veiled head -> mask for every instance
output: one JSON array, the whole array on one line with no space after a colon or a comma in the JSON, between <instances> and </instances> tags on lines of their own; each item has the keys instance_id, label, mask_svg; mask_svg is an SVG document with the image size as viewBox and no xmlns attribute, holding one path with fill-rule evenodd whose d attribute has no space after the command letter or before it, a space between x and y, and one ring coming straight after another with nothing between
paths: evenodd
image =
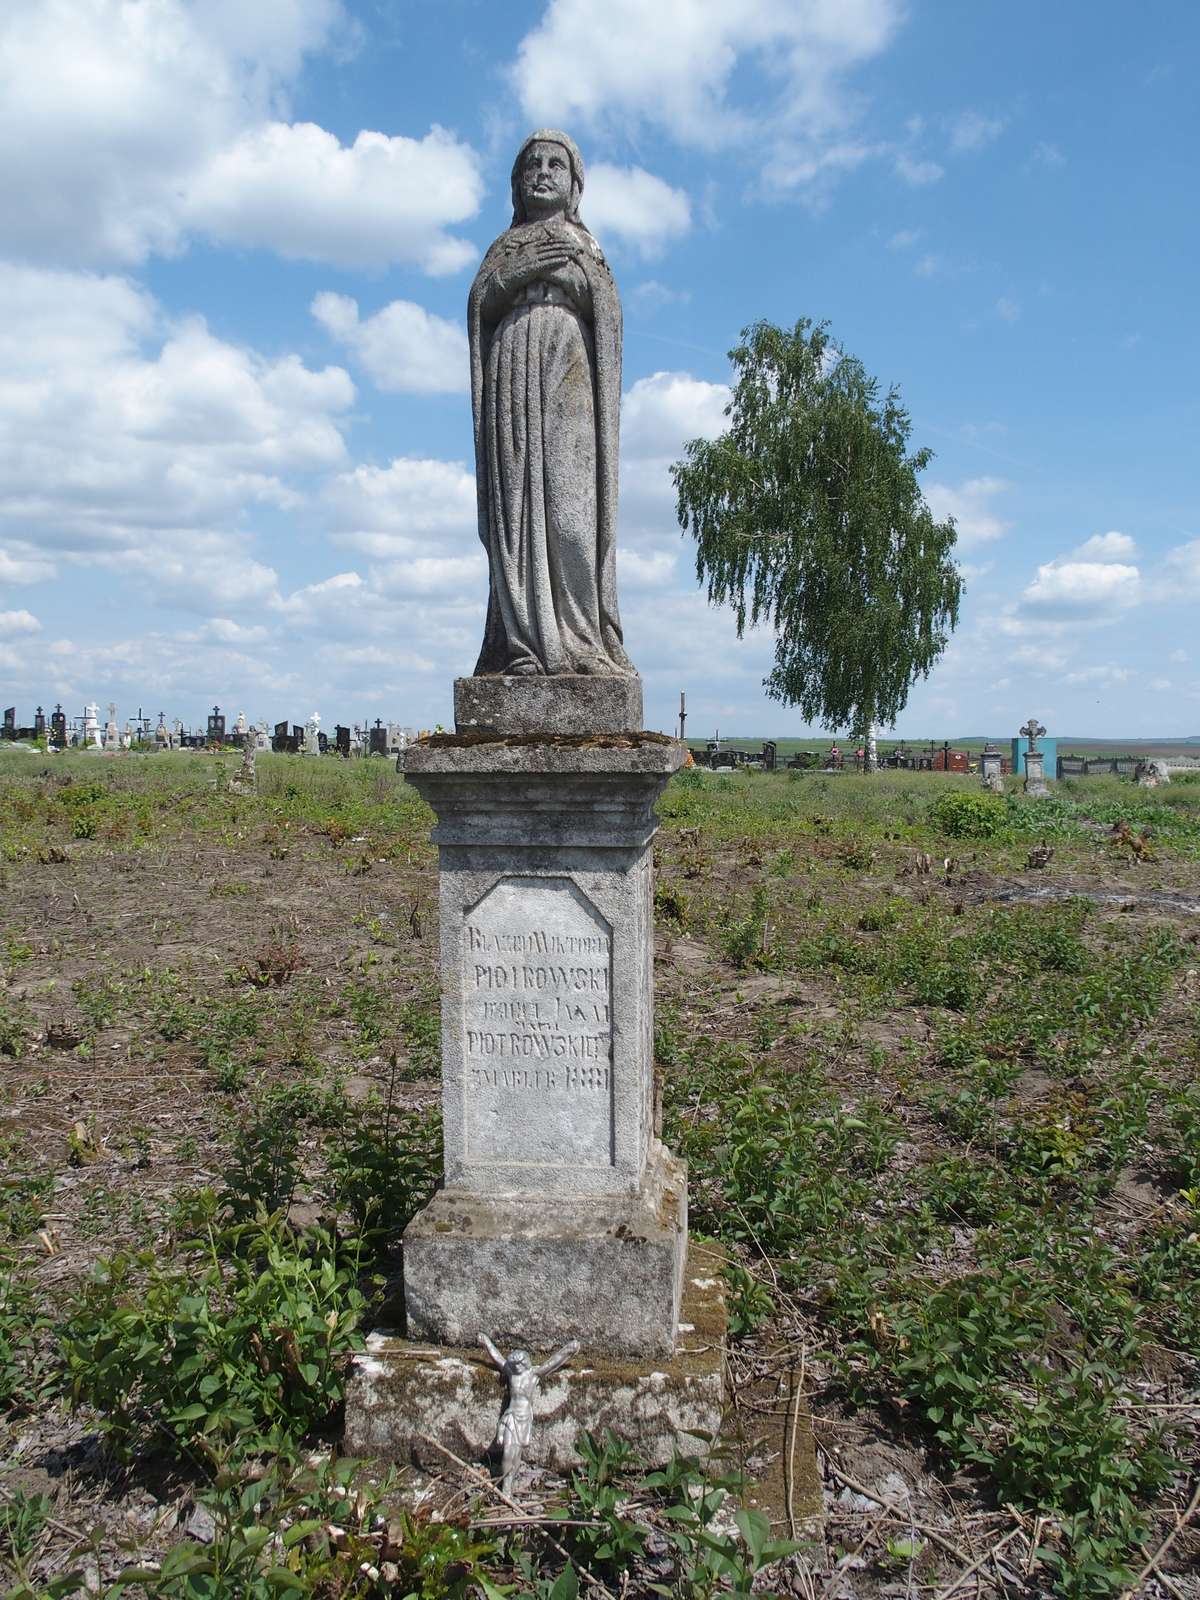
<instances>
[{"instance_id":1,"label":"veiled head","mask_svg":"<svg viewBox=\"0 0 1200 1600\"><path fill-rule=\"evenodd\" d=\"M584 168L581 155L573 140L560 130L541 129L530 135L519 149L512 169L511 184L514 226L546 216L560 214L575 225L584 226L579 215L579 207L584 185Z\"/></svg>"}]
</instances>

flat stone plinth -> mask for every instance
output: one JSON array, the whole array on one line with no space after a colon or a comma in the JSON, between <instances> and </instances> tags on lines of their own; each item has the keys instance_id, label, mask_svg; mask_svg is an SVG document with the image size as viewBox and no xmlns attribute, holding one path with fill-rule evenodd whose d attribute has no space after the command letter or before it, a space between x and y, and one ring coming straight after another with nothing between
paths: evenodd
<instances>
[{"instance_id":1,"label":"flat stone plinth","mask_svg":"<svg viewBox=\"0 0 1200 1600\"><path fill-rule=\"evenodd\" d=\"M501 734L551 733L577 736L638 731L642 728L643 706L641 679L637 676L533 675L529 676L486 676L455 679L454 688L455 725L459 733L481 732Z\"/></svg>"},{"instance_id":2,"label":"flat stone plinth","mask_svg":"<svg viewBox=\"0 0 1200 1600\"><path fill-rule=\"evenodd\" d=\"M410 1336L458 1345L477 1345L484 1333L511 1347L531 1342L560 1344L573 1337L590 1350L611 1355L671 1356L679 1319L687 1236L686 1171L659 1143L654 1147L641 1188L629 1195L524 1197L497 1197L444 1188L409 1225L404 1234L404 1295Z\"/></svg>"},{"instance_id":3,"label":"flat stone plinth","mask_svg":"<svg viewBox=\"0 0 1200 1600\"><path fill-rule=\"evenodd\" d=\"M724 1409L723 1364L726 1322L722 1254L708 1246L689 1249L675 1354L662 1360L633 1360L597 1355L588 1342L568 1366L544 1380L535 1399L533 1437L522 1458L528 1463L564 1473L581 1464L574 1443L584 1429L599 1437L607 1427L630 1443L641 1458L661 1466L677 1452L705 1455L721 1427ZM345 1450L352 1455L445 1470L447 1463L439 1444L464 1461L478 1463L490 1447L504 1400L504 1383L479 1349L421 1344L381 1330L369 1336L366 1350L353 1358L347 1382ZM537 1347L535 1361L550 1352Z\"/></svg>"}]
</instances>

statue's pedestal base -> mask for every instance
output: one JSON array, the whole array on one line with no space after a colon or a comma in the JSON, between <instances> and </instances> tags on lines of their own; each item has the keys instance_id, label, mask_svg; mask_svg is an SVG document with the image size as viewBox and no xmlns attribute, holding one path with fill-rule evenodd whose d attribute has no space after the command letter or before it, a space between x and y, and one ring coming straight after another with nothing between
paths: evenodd
<instances>
[{"instance_id":1,"label":"statue's pedestal base","mask_svg":"<svg viewBox=\"0 0 1200 1600\"><path fill-rule=\"evenodd\" d=\"M678 742L653 734L487 736L461 733L422 741L404 751L404 771L437 815L441 949L444 1188L405 1231L405 1291L408 1325L418 1336L446 1344L477 1344L481 1334L543 1349L577 1336L584 1348L614 1356L669 1357L675 1336L687 1229L686 1174L657 1139L653 1074L653 805L687 754ZM477 685L527 680L459 680Z\"/></svg>"},{"instance_id":2,"label":"statue's pedestal base","mask_svg":"<svg viewBox=\"0 0 1200 1600\"><path fill-rule=\"evenodd\" d=\"M727 1320L724 1299L723 1254L713 1247L693 1245L688 1249L675 1353L661 1359L633 1359L592 1353L587 1344L566 1366L542 1381L535 1399L532 1439L522 1460L563 1473L581 1464L574 1444L582 1430L600 1437L607 1428L631 1445L639 1458L657 1466L667 1463L675 1453L706 1455L721 1426L724 1408L723 1359ZM464 1462L478 1464L490 1448L505 1398L505 1383L480 1349L424 1344L384 1331L370 1335L366 1350L353 1358L347 1382L344 1449L350 1454L445 1471L447 1450ZM533 1350L535 1362L551 1353L540 1345Z\"/></svg>"},{"instance_id":3,"label":"statue's pedestal base","mask_svg":"<svg viewBox=\"0 0 1200 1600\"><path fill-rule=\"evenodd\" d=\"M454 683L455 722L458 733L518 736L533 734L588 737L639 732L643 724L643 702L641 678L585 675L549 676L533 675L457 678Z\"/></svg>"},{"instance_id":4,"label":"statue's pedestal base","mask_svg":"<svg viewBox=\"0 0 1200 1600\"><path fill-rule=\"evenodd\" d=\"M1039 752L1027 752L1026 757L1025 793L1032 797L1045 797L1050 794L1045 778L1043 754Z\"/></svg>"},{"instance_id":5,"label":"statue's pedestal base","mask_svg":"<svg viewBox=\"0 0 1200 1600\"><path fill-rule=\"evenodd\" d=\"M534 1339L540 1345L557 1345L572 1339L615 1355L670 1356L674 1347L683 1283L687 1234L686 1171L660 1144L649 1162L641 1189L632 1194L595 1197L493 1197L460 1190L441 1189L404 1233L404 1290L410 1336L461 1345L478 1345L484 1333L508 1349Z\"/></svg>"}]
</instances>

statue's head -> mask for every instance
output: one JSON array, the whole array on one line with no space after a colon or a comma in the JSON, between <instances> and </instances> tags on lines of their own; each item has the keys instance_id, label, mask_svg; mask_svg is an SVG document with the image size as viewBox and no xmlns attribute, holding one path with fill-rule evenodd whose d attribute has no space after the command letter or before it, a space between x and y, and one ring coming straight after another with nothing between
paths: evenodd
<instances>
[{"instance_id":1,"label":"statue's head","mask_svg":"<svg viewBox=\"0 0 1200 1600\"><path fill-rule=\"evenodd\" d=\"M578 226L584 226L579 215L579 206L584 184L583 158L573 140L559 130L541 129L530 135L523 143L514 162L511 179L514 225L560 215Z\"/></svg>"},{"instance_id":2,"label":"statue's head","mask_svg":"<svg viewBox=\"0 0 1200 1600\"><path fill-rule=\"evenodd\" d=\"M533 1363L529 1352L523 1349L516 1349L509 1355L506 1364L513 1373L520 1374L531 1370Z\"/></svg>"}]
</instances>

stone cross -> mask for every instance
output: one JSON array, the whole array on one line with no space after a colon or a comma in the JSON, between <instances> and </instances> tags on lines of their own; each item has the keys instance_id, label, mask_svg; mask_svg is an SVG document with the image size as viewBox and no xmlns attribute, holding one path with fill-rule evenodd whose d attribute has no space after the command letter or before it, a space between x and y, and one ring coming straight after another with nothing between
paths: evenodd
<instances>
[{"instance_id":1,"label":"stone cross","mask_svg":"<svg viewBox=\"0 0 1200 1600\"><path fill-rule=\"evenodd\" d=\"M1027 738L1030 751L1036 751L1038 738L1044 736L1047 731L1045 727L1039 723L1036 717L1031 717L1027 723L1018 730L1021 736Z\"/></svg>"}]
</instances>

